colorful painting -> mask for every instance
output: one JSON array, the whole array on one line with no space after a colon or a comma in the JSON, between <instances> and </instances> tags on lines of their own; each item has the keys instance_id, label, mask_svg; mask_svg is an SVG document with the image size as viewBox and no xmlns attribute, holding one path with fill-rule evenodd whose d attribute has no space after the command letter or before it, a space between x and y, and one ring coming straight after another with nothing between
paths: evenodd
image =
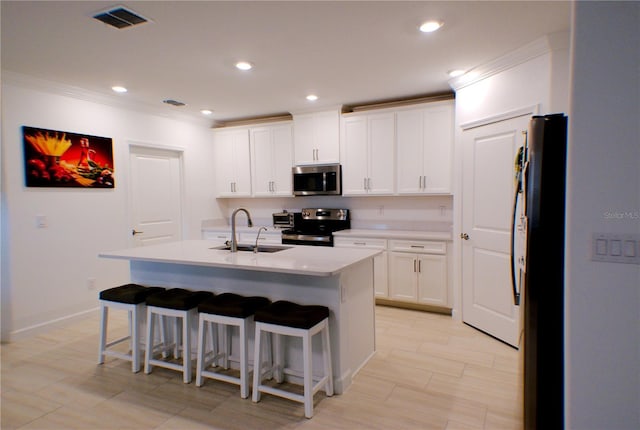
<instances>
[{"instance_id":1,"label":"colorful painting","mask_svg":"<svg viewBox=\"0 0 640 430\"><path fill-rule=\"evenodd\" d=\"M115 184L114 178L113 147L111 138L101 137L23 126L23 135L26 187L70 187L93 188L114 188Z\"/></svg>"}]
</instances>

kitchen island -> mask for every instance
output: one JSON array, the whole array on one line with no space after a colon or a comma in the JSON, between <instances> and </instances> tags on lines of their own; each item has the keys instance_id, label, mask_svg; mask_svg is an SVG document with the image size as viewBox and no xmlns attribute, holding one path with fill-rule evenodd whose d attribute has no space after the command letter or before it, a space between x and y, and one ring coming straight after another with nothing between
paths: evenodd
<instances>
[{"instance_id":1,"label":"kitchen island","mask_svg":"<svg viewBox=\"0 0 640 430\"><path fill-rule=\"evenodd\" d=\"M330 309L330 329L335 392L340 394L350 385L352 378L375 352L373 261L379 250L305 246L283 246L283 250L275 252L259 252L241 251L233 253L227 250L218 249L222 244L216 241L190 240L100 253L99 257L126 260L130 262L131 282L147 285L210 291L215 293L232 292L244 295L261 295L274 300L287 300L306 305L324 305ZM301 347L292 341L292 346L287 353L292 362L301 365ZM321 365L319 339L314 339L314 368Z\"/></svg>"}]
</instances>

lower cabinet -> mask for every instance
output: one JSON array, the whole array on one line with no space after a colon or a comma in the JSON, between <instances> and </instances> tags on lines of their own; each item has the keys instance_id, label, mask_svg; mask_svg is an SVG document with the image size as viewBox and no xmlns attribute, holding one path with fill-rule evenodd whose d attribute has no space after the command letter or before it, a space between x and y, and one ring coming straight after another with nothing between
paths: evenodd
<instances>
[{"instance_id":1,"label":"lower cabinet","mask_svg":"<svg viewBox=\"0 0 640 430\"><path fill-rule=\"evenodd\" d=\"M374 288L376 297L389 298L388 276L387 243L387 239L371 238L352 238L334 237L334 247L366 248L371 249L381 249L383 252L374 257Z\"/></svg>"},{"instance_id":2,"label":"lower cabinet","mask_svg":"<svg viewBox=\"0 0 640 430\"><path fill-rule=\"evenodd\" d=\"M390 240L388 249L389 269L389 299L444 307L449 307L447 251L445 242L423 241L410 241Z\"/></svg>"}]
</instances>

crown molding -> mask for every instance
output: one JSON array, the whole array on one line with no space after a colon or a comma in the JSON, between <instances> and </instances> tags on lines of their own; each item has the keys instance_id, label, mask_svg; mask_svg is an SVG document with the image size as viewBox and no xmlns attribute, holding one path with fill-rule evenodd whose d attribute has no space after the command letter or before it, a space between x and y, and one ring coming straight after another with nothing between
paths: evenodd
<instances>
[{"instance_id":1,"label":"crown molding","mask_svg":"<svg viewBox=\"0 0 640 430\"><path fill-rule=\"evenodd\" d=\"M456 91L517 66L538 57L549 53L554 50L564 49L568 49L569 45L569 31L563 31L546 35L517 49L495 59L489 61L470 70L462 76L449 80L448 82L451 88Z\"/></svg>"},{"instance_id":2,"label":"crown molding","mask_svg":"<svg viewBox=\"0 0 640 430\"><path fill-rule=\"evenodd\" d=\"M115 108L133 111L206 126L211 127L212 119L202 118L182 112L170 111L164 106L155 106L128 98L117 95L106 94L92 91L82 88L14 72L3 70L1 75L2 83L56 95L68 97L80 100L104 105Z\"/></svg>"}]
</instances>

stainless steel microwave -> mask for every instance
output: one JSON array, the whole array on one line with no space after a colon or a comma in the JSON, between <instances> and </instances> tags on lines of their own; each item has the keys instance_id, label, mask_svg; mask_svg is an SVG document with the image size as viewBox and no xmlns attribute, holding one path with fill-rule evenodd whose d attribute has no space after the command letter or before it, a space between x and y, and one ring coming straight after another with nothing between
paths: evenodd
<instances>
[{"instance_id":1,"label":"stainless steel microwave","mask_svg":"<svg viewBox=\"0 0 640 430\"><path fill-rule=\"evenodd\" d=\"M327 165L314 165L296 166L292 168L293 178L293 195L298 196L323 195L341 195L341 164L329 164Z\"/></svg>"}]
</instances>

